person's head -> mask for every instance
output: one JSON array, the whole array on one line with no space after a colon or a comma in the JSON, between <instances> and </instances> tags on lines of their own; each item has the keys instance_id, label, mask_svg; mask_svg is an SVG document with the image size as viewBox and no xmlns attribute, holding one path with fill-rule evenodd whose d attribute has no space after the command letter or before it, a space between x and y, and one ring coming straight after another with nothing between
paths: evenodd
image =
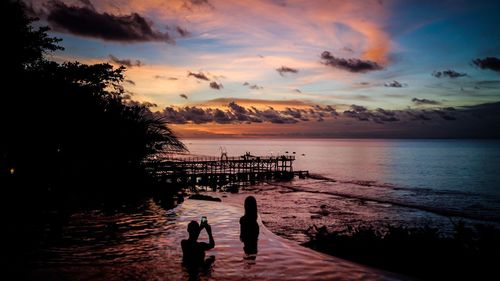
<instances>
[{"instance_id":1,"label":"person's head","mask_svg":"<svg viewBox=\"0 0 500 281\"><path fill-rule=\"evenodd\" d=\"M188 226L187 230L189 234L189 238L192 239L197 240L200 232L200 227L198 223L199 222L192 220L188 225Z\"/></svg>"},{"instance_id":2,"label":"person's head","mask_svg":"<svg viewBox=\"0 0 500 281\"><path fill-rule=\"evenodd\" d=\"M245 216L246 216L253 219L257 219L257 203L255 197L251 196L247 196L244 203L245 212Z\"/></svg>"}]
</instances>

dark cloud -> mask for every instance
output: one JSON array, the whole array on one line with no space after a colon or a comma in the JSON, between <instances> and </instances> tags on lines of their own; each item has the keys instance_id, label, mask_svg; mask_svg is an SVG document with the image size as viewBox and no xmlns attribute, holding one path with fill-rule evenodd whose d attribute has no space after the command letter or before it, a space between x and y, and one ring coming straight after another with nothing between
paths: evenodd
<instances>
[{"instance_id":1,"label":"dark cloud","mask_svg":"<svg viewBox=\"0 0 500 281\"><path fill-rule=\"evenodd\" d=\"M386 122L396 122L401 120L397 115L397 111L385 110L381 108L374 110L368 110L366 107L357 105L351 105L351 110L347 110L343 112L343 115L347 117L356 119L360 121L371 121L379 124L383 124Z\"/></svg>"},{"instance_id":2,"label":"dark cloud","mask_svg":"<svg viewBox=\"0 0 500 281\"><path fill-rule=\"evenodd\" d=\"M366 86L370 86L370 83L368 82L360 82L356 84L359 84L357 85Z\"/></svg>"},{"instance_id":3,"label":"dark cloud","mask_svg":"<svg viewBox=\"0 0 500 281\"><path fill-rule=\"evenodd\" d=\"M500 59L499 59L495 57L487 57L483 59L475 59L471 62L480 68L483 69L489 69L498 72L500 72Z\"/></svg>"},{"instance_id":4,"label":"dark cloud","mask_svg":"<svg viewBox=\"0 0 500 281\"><path fill-rule=\"evenodd\" d=\"M207 0L185 0L182 7L190 11L193 11L193 9L198 9L203 7L207 7L212 9L216 8Z\"/></svg>"},{"instance_id":5,"label":"dark cloud","mask_svg":"<svg viewBox=\"0 0 500 281\"><path fill-rule=\"evenodd\" d=\"M154 78L157 79L164 79L174 81L179 79L174 77L169 77L162 75L155 75Z\"/></svg>"},{"instance_id":6,"label":"dark cloud","mask_svg":"<svg viewBox=\"0 0 500 281\"><path fill-rule=\"evenodd\" d=\"M276 69L277 72L282 76L283 76L287 73L298 73L298 69L296 69L289 67L285 66L281 66L281 67Z\"/></svg>"},{"instance_id":7,"label":"dark cloud","mask_svg":"<svg viewBox=\"0 0 500 281\"><path fill-rule=\"evenodd\" d=\"M309 113L314 117L320 116L321 117L330 116L334 117L339 116L339 113L336 111L337 110L330 105L327 105L323 107L319 105L315 105L313 106L314 110L309 108Z\"/></svg>"},{"instance_id":8,"label":"dark cloud","mask_svg":"<svg viewBox=\"0 0 500 281\"><path fill-rule=\"evenodd\" d=\"M277 124L290 124L299 122L296 119L288 117L282 115L271 107L270 108L262 111L258 111L258 116L267 121Z\"/></svg>"},{"instance_id":9,"label":"dark cloud","mask_svg":"<svg viewBox=\"0 0 500 281\"><path fill-rule=\"evenodd\" d=\"M437 78L446 78L444 77L453 78L457 78L467 76L467 74L466 73L462 73L452 70L448 69L450 70L438 71L434 71L431 75Z\"/></svg>"},{"instance_id":10,"label":"dark cloud","mask_svg":"<svg viewBox=\"0 0 500 281\"><path fill-rule=\"evenodd\" d=\"M369 121L372 115L368 110L366 107L354 104L350 106L351 110L347 110L343 112L343 115L350 118L354 118L359 120L360 121Z\"/></svg>"},{"instance_id":11,"label":"dark cloud","mask_svg":"<svg viewBox=\"0 0 500 281\"><path fill-rule=\"evenodd\" d=\"M202 72L197 73L189 72L188 75L188 77L191 76L195 77L197 79L209 81L211 80Z\"/></svg>"},{"instance_id":12,"label":"dark cloud","mask_svg":"<svg viewBox=\"0 0 500 281\"><path fill-rule=\"evenodd\" d=\"M378 116L376 117L376 121L377 123L390 122L395 122L400 120L400 119L394 116L387 116L381 115L383 116Z\"/></svg>"},{"instance_id":13,"label":"dark cloud","mask_svg":"<svg viewBox=\"0 0 500 281\"><path fill-rule=\"evenodd\" d=\"M299 89L294 89L294 91L298 93L302 93L303 92Z\"/></svg>"},{"instance_id":14,"label":"dark cloud","mask_svg":"<svg viewBox=\"0 0 500 281\"><path fill-rule=\"evenodd\" d=\"M213 112L213 118L214 122L222 124L226 124L231 122L232 120L230 116L225 112L217 108Z\"/></svg>"},{"instance_id":15,"label":"dark cloud","mask_svg":"<svg viewBox=\"0 0 500 281\"><path fill-rule=\"evenodd\" d=\"M366 60L362 60L354 58L344 59L346 58L340 58L334 57L329 51L324 51L321 55L321 63L325 65L331 66L335 68L343 69L351 72L360 73L371 71L380 70L384 68L377 63L372 61Z\"/></svg>"},{"instance_id":16,"label":"dark cloud","mask_svg":"<svg viewBox=\"0 0 500 281\"><path fill-rule=\"evenodd\" d=\"M377 112L383 115L388 116L395 116L396 113L393 111L385 110L381 108L377 108L376 111Z\"/></svg>"},{"instance_id":17,"label":"dark cloud","mask_svg":"<svg viewBox=\"0 0 500 281\"><path fill-rule=\"evenodd\" d=\"M183 116L186 121L190 121L197 124L208 123L213 121L214 120L213 115L209 112L208 112L201 108L193 107L185 107L178 112L183 114Z\"/></svg>"},{"instance_id":18,"label":"dark cloud","mask_svg":"<svg viewBox=\"0 0 500 281\"><path fill-rule=\"evenodd\" d=\"M187 100L188 98L189 97L185 94L181 94L179 95L182 99L183 98Z\"/></svg>"},{"instance_id":19,"label":"dark cloud","mask_svg":"<svg viewBox=\"0 0 500 281\"><path fill-rule=\"evenodd\" d=\"M343 112L343 115L350 118L354 118L359 120L360 121L369 121L369 115L365 113L361 112L357 112L353 110L347 110Z\"/></svg>"},{"instance_id":20,"label":"dark cloud","mask_svg":"<svg viewBox=\"0 0 500 281\"><path fill-rule=\"evenodd\" d=\"M221 83L218 83L214 81L212 83L211 81L209 85L210 87L210 88L214 89L219 90L224 87L223 86Z\"/></svg>"},{"instance_id":21,"label":"dark cloud","mask_svg":"<svg viewBox=\"0 0 500 281\"><path fill-rule=\"evenodd\" d=\"M346 46L342 48L342 50L348 52L352 53L355 51L351 48Z\"/></svg>"},{"instance_id":22,"label":"dark cloud","mask_svg":"<svg viewBox=\"0 0 500 281\"><path fill-rule=\"evenodd\" d=\"M437 105L441 104L441 102L433 100L425 99L413 98L412 101L414 104L419 105Z\"/></svg>"},{"instance_id":23,"label":"dark cloud","mask_svg":"<svg viewBox=\"0 0 500 281\"><path fill-rule=\"evenodd\" d=\"M432 120L431 118L426 115L422 113L415 116L416 121L417 120L428 121Z\"/></svg>"},{"instance_id":24,"label":"dark cloud","mask_svg":"<svg viewBox=\"0 0 500 281\"><path fill-rule=\"evenodd\" d=\"M254 107L244 107L233 100L227 102L227 107L200 108L195 106L177 107L167 107L161 112L157 113L159 117L163 117L168 123L184 124L188 123L199 124L209 123L230 124L246 124L266 122L276 124L290 124L306 122L317 122L324 123L317 128L314 124L297 127L301 134L310 129L331 128L330 132L339 132L345 137L380 137L391 138L402 137L406 138L453 137L500 137L500 102L494 103L452 108L439 108L427 109L411 108L400 110L390 110L379 108L371 110L359 105L354 105L337 117L330 115L334 110L334 106L324 105L312 105L308 108L296 108L292 106L288 107L283 110L278 110L272 107L261 109Z\"/></svg>"},{"instance_id":25,"label":"dark cloud","mask_svg":"<svg viewBox=\"0 0 500 281\"><path fill-rule=\"evenodd\" d=\"M457 118L449 113L452 113L448 111L448 112L441 110L435 110L433 111L443 119L449 121L453 121L457 119Z\"/></svg>"},{"instance_id":26,"label":"dark cloud","mask_svg":"<svg viewBox=\"0 0 500 281\"><path fill-rule=\"evenodd\" d=\"M353 111L358 112L366 112L367 110L367 108L363 106L353 104L353 105L350 106Z\"/></svg>"},{"instance_id":27,"label":"dark cloud","mask_svg":"<svg viewBox=\"0 0 500 281\"><path fill-rule=\"evenodd\" d=\"M294 109L287 107L284 112L284 114L291 116L294 118L300 119L305 118L302 115L301 111L297 109Z\"/></svg>"},{"instance_id":28,"label":"dark cloud","mask_svg":"<svg viewBox=\"0 0 500 281\"><path fill-rule=\"evenodd\" d=\"M166 107L163 111L158 114L163 118L164 118L167 123L180 124L184 124L188 122L184 116L183 112L179 111L172 107Z\"/></svg>"},{"instance_id":29,"label":"dark cloud","mask_svg":"<svg viewBox=\"0 0 500 281\"><path fill-rule=\"evenodd\" d=\"M105 40L131 43L153 41L161 41L169 43L175 42L167 32L161 32L154 29L151 22L137 13L133 13L129 15L114 15L106 13L99 13L91 6L86 5L82 7L74 6L69 6L62 2L57 0L52 0L48 6L47 20L54 29L60 31L65 31L77 35L97 38Z\"/></svg>"},{"instance_id":30,"label":"dark cloud","mask_svg":"<svg viewBox=\"0 0 500 281\"><path fill-rule=\"evenodd\" d=\"M249 89L256 90L260 90L264 89L263 87L256 84L251 84L247 82L245 82L244 81L243 86L248 86Z\"/></svg>"},{"instance_id":31,"label":"dark cloud","mask_svg":"<svg viewBox=\"0 0 500 281\"><path fill-rule=\"evenodd\" d=\"M258 111L256 111L252 112L252 110L244 108L245 107L238 105L236 102L232 101L228 104L228 106L234 115L237 121L244 121L256 123L260 123L263 121L259 117L254 114Z\"/></svg>"},{"instance_id":32,"label":"dark cloud","mask_svg":"<svg viewBox=\"0 0 500 281\"><path fill-rule=\"evenodd\" d=\"M325 111L332 112L336 112L336 109L334 108L330 105L326 105L324 109Z\"/></svg>"},{"instance_id":33,"label":"dark cloud","mask_svg":"<svg viewBox=\"0 0 500 281\"><path fill-rule=\"evenodd\" d=\"M111 54L109 54L109 57L112 62L117 64L122 65L129 67L133 67L135 66L137 67L145 65L139 60L124 59L120 59L115 56Z\"/></svg>"},{"instance_id":34,"label":"dark cloud","mask_svg":"<svg viewBox=\"0 0 500 281\"><path fill-rule=\"evenodd\" d=\"M237 113L246 114L247 114L247 110L243 107L237 104L237 103L233 101L228 104L228 105L230 109Z\"/></svg>"},{"instance_id":35,"label":"dark cloud","mask_svg":"<svg viewBox=\"0 0 500 281\"><path fill-rule=\"evenodd\" d=\"M251 85L248 87L253 90L261 90L264 88L261 86L259 86L255 84Z\"/></svg>"},{"instance_id":36,"label":"dark cloud","mask_svg":"<svg viewBox=\"0 0 500 281\"><path fill-rule=\"evenodd\" d=\"M387 110L381 109L383 108L378 108L372 114L374 121L378 123L391 122L395 122L400 120L397 116L396 111Z\"/></svg>"},{"instance_id":37,"label":"dark cloud","mask_svg":"<svg viewBox=\"0 0 500 281\"><path fill-rule=\"evenodd\" d=\"M189 0L187 1L194 5L207 5L211 6L211 3L207 0Z\"/></svg>"},{"instance_id":38,"label":"dark cloud","mask_svg":"<svg viewBox=\"0 0 500 281\"><path fill-rule=\"evenodd\" d=\"M395 80L391 82L387 82L383 85L386 87L390 87L399 88L406 86L406 84L401 83Z\"/></svg>"},{"instance_id":39,"label":"dark cloud","mask_svg":"<svg viewBox=\"0 0 500 281\"><path fill-rule=\"evenodd\" d=\"M186 37L190 35L190 32L183 28L179 26L176 26L176 30L178 34L182 37Z\"/></svg>"}]
</instances>

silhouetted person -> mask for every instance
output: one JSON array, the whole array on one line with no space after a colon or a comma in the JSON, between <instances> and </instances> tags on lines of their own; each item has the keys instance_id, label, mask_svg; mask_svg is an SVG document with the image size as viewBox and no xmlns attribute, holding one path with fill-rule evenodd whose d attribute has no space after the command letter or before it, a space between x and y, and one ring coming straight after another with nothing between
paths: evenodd
<instances>
[{"instance_id":1,"label":"silhouetted person","mask_svg":"<svg viewBox=\"0 0 500 281\"><path fill-rule=\"evenodd\" d=\"M240 219L240 239L244 244L244 252L247 254L257 254L257 244L259 233L259 227L257 221L257 205L255 197L249 196L245 199L244 206L245 210L245 214Z\"/></svg>"},{"instance_id":2,"label":"silhouetted person","mask_svg":"<svg viewBox=\"0 0 500 281\"><path fill-rule=\"evenodd\" d=\"M189 234L189 238L181 241L181 243L183 254L183 263L188 269L195 270L202 269L206 269L212 264L214 260L214 256L209 257L205 261L205 251L214 248L215 244L212 234L211 227L208 223L203 223L200 225L195 221L191 221L188 225L187 230ZM201 242L197 241L200 233L203 228L205 228L209 237L209 243Z\"/></svg>"}]
</instances>

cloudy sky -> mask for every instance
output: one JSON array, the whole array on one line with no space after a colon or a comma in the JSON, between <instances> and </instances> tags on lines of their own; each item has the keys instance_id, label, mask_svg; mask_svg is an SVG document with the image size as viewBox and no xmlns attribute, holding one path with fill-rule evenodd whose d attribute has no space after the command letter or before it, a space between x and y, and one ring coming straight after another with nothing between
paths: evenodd
<instances>
[{"instance_id":1,"label":"cloudy sky","mask_svg":"<svg viewBox=\"0 0 500 281\"><path fill-rule=\"evenodd\" d=\"M134 100L155 104L153 109L166 118L182 136L283 136L354 137L443 137L498 136L500 89L500 36L499 1L441 1L381 0L339 1L232 0L67 0L27 1L28 8L41 19L40 24L50 26L52 35L63 39L64 51L53 54L51 58L57 61L105 62L127 66L125 87Z\"/></svg>"}]
</instances>

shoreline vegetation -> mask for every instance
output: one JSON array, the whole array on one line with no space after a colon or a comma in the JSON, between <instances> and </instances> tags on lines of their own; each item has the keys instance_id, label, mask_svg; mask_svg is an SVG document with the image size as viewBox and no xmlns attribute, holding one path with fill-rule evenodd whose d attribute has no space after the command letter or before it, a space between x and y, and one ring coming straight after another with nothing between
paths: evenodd
<instances>
[{"instance_id":1,"label":"shoreline vegetation","mask_svg":"<svg viewBox=\"0 0 500 281\"><path fill-rule=\"evenodd\" d=\"M356 227L349 227L342 231L328 231L326 227L311 226L306 232L310 240L302 245L321 252L370 266L428 280L486 280L497 274L496 266L500 257L500 230L490 225L477 224L471 227L462 222L455 223L452 235L443 235L438 229L427 226L419 227L411 227L387 225L382 228L361 225Z\"/></svg>"},{"instance_id":2,"label":"shoreline vegetation","mask_svg":"<svg viewBox=\"0 0 500 281\"><path fill-rule=\"evenodd\" d=\"M75 204L132 197L139 195L157 195L170 199L180 190L172 190L167 194L159 188L151 167L146 160L157 153L169 154L187 151L186 147L167 126L165 120L157 116L150 110L151 104L138 102L132 99L131 94L123 88L126 67L122 66L116 68L107 63L88 65L76 61L60 63L50 60L50 54L63 48L58 44L62 39L48 37L48 27L35 27L38 19L30 17L28 7L21 1L2 1L2 21L7 28L8 43L2 84L5 88L0 119L3 136L0 141L0 178L5 192L12 193L6 201L19 196L26 200L32 199L32 205L44 200L62 202L69 208Z\"/></svg>"},{"instance_id":3,"label":"shoreline vegetation","mask_svg":"<svg viewBox=\"0 0 500 281\"><path fill-rule=\"evenodd\" d=\"M58 44L63 40L48 36L49 28L38 24L36 18L31 17L30 8L22 1L2 1L0 5L2 13L1 22L6 27L2 81L2 102L0 112L0 126L2 133L0 140L0 184L2 188L1 213L7 244L4 254L12 265L9 269L19 272L26 271L27 258L40 247L44 239L43 234L47 223L61 226L76 210L101 208L111 210L116 206L137 202L146 197L152 197L166 208L172 208L180 191L175 185L168 189L158 183L145 160L157 153L176 153L186 151L186 147L170 129L162 118L158 118L150 109L152 105L135 101L122 85L125 79L125 66L116 68L107 63L88 65L77 61L60 63L51 60L51 53L65 49Z\"/></svg>"}]
</instances>

